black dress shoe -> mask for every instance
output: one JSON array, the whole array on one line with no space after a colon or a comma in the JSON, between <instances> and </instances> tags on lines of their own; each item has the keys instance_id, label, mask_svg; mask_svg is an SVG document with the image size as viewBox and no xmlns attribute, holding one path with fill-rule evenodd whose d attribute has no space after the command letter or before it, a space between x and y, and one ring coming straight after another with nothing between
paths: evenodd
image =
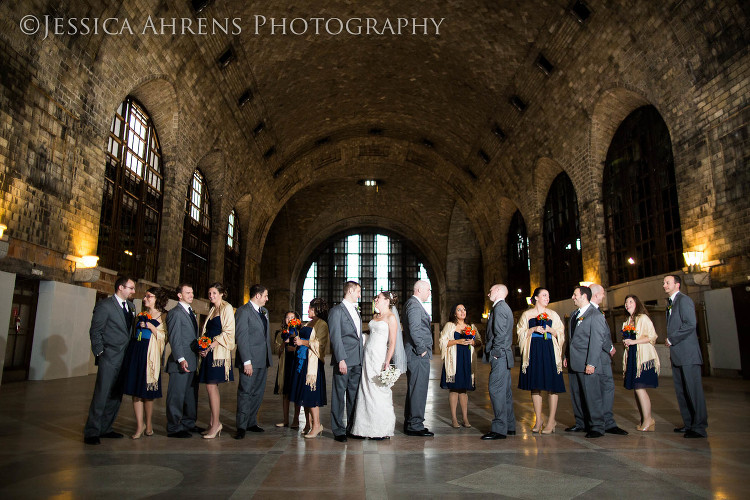
<instances>
[{"instance_id":1,"label":"black dress shoe","mask_svg":"<svg viewBox=\"0 0 750 500\"><path fill-rule=\"evenodd\" d=\"M361 436L355 435L347 431L346 436L348 438L359 440L363 440L366 439L365 437ZM371 437L370 439L372 439Z\"/></svg>"},{"instance_id":2,"label":"black dress shoe","mask_svg":"<svg viewBox=\"0 0 750 500\"><path fill-rule=\"evenodd\" d=\"M514 430L510 431L507 431L507 435L514 435L512 436L516 435L516 431Z\"/></svg>"},{"instance_id":3,"label":"black dress shoe","mask_svg":"<svg viewBox=\"0 0 750 500\"><path fill-rule=\"evenodd\" d=\"M567 432L584 432L587 430L583 427L580 427L576 425L564 429Z\"/></svg>"},{"instance_id":4,"label":"black dress shoe","mask_svg":"<svg viewBox=\"0 0 750 500\"><path fill-rule=\"evenodd\" d=\"M486 434L485 434L480 438L483 440L491 440L506 439L506 435L494 432L490 432Z\"/></svg>"},{"instance_id":5,"label":"black dress shoe","mask_svg":"<svg viewBox=\"0 0 750 500\"><path fill-rule=\"evenodd\" d=\"M596 431L590 431L586 433L585 438L598 438L604 436L604 434L600 432Z\"/></svg>"},{"instance_id":6,"label":"black dress shoe","mask_svg":"<svg viewBox=\"0 0 750 500\"><path fill-rule=\"evenodd\" d=\"M113 431L100 435L99 437L102 438L119 439L124 437L124 435L120 433Z\"/></svg>"},{"instance_id":7,"label":"black dress shoe","mask_svg":"<svg viewBox=\"0 0 750 500\"><path fill-rule=\"evenodd\" d=\"M235 439L239 440L244 439L246 433L245 429L238 429L235 435L234 434L234 439Z\"/></svg>"},{"instance_id":8,"label":"black dress shoe","mask_svg":"<svg viewBox=\"0 0 750 500\"><path fill-rule=\"evenodd\" d=\"M347 442L347 436L343 434L342 435L338 435L334 436L334 440L338 442Z\"/></svg>"},{"instance_id":9,"label":"black dress shoe","mask_svg":"<svg viewBox=\"0 0 750 500\"><path fill-rule=\"evenodd\" d=\"M191 433L202 433L206 431L206 429L198 426L194 426L188 430Z\"/></svg>"},{"instance_id":10,"label":"black dress shoe","mask_svg":"<svg viewBox=\"0 0 750 500\"><path fill-rule=\"evenodd\" d=\"M167 434L167 437L172 438L188 438L192 437L190 432L186 430L176 432Z\"/></svg>"},{"instance_id":11,"label":"black dress shoe","mask_svg":"<svg viewBox=\"0 0 750 500\"><path fill-rule=\"evenodd\" d=\"M434 433L429 431L427 428L418 431L408 430L406 431L406 435L411 436L426 437L430 437L434 436Z\"/></svg>"},{"instance_id":12,"label":"black dress shoe","mask_svg":"<svg viewBox=\"0 0 750 500\"><path fill-rule=\"evenodd\" d=\"M682 426L684 427L674 428L674 432L677 433L686 433L688 430L688 428L684 426Z\"/></svg>"},{"instance_id":13,"label":"black dress shoe","mask_svg":"<svg viewBox=\"0 0 750 500\"><path fill-rule=\"evenodd\" d=\"M620 435L628 435L628 432L616 426L605 430L605 433Z\"/></svg>"},{"instance_id":14,"label":"black dress shoe","mask_svg":"<svg viewBox=\"0 0 750 500\"><path fill-rule=\"evenodd\" d=\"M96 436L91 436L93 437L84 437L84 443L88 445L97 445L101 444L100 438Z\"/></svg>"},{"instance_id":15,"label":"black dress shoe","mask_svg":"<svg viewBox=\"0 0 750 500\"><path fill-rule=\"evenodd\" d=\"M385 436L383 437L370 437L367 439L376 441L389 440L390 438L389 436ZM358 439L364 439L363 437L357 436Z\"/></svg>"},{"instance_id":16,"label":"black dress shoe","mask_svg":"<svg viewBox=\"0 0 750 500\"><path fill-rule=\"evenodd\" d=\"M253 425L255 426L248 427L246 430L250 432L261 433L259 432L264 432L264 429L261 428L257 425Z\"/></svg>"},{"instance_id":17,"label":"black dress shoe","mask_svg":"<svg viewBox=\"0 0 750 500\"><path fill-rule=\"evenodd\" d=\"M683 437L686 438L705 438L707 437L696 432L691 430L687 430L684 435Z\"/></svg>"}]
</instances>

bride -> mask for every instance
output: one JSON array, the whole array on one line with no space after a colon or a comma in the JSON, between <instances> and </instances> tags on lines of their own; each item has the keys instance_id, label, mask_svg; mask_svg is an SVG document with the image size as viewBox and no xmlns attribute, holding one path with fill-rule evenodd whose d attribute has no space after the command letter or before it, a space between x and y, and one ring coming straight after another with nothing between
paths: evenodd
<instances>
[{"instance_id":1,"label":"bride","mask_svg":"<svg viewBox=\"0 0 750 500\"><path fill-rule=\"evenodd\" d=\"M394 433L396 419L393 405L391 388L380 382L379 375L393 361L403 374L406 367L403 344L400 331L399 319L396 310L396 295L385 291L377 295L374 302L376 314L369 324L370 330L369 339L364 348L364 359L362 365L362 377L359 387L353 425L351 431L352 435L374 439L389 439Z\"/></svg>"}]
</instances>

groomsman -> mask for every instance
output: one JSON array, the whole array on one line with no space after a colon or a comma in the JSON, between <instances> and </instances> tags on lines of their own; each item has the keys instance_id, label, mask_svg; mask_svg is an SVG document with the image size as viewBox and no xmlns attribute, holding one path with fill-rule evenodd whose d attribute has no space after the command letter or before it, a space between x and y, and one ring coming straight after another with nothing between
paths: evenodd
<instances>
[{"instance_id":1,"label":"groomsman","mask_svg":"<svg viewBox=\"0 0 750 500\"><path fill-rule=\"evenodd\" d=\"M702 356L697 334L695 308L692 299L681 292L681 278L676 275L667 275L663 281L663 288L668 296L667 323L667 337L666 344L670 349L673 378L678 403L684 426L674 429L675 432L684 433L684 438L707 438L707 412L701 377Z\"/></svg>"},{"instance_id":2,"label":"groomsman","mask_svg":"<svg viewBox=\"0 0 750 500\"><path fill-rule=\"evenodd\" d=\"M486 344L484 352L485 362L491 363L491 369L489 377L489 393L494 413L491 431L480 438L486 440L506 439L506 435L516 435L512 395L510 370L514 364L514 356L512 350L513 327L514 323L512 311L504 299L508 296L508 288L500 283L491 287L488 297L493 303L493 308L488 320Z\"/></svg>"},{"instance_id":3,"label":"groomsman","mask_svg":"<svg viewBox=\"0 0 750 500\"><path fill-rule=\"evenodd\" d=\"M628 435L628 432L618 427L614 419L613 410L615 387L612 369L612 359L616 350L611 340L611 336L608 329L602 345L602 351L601 362L602 372L600 376L605 426L605 433L620 435ZM592 284L590 287L592 293L591 306L596 308L599 312L603 313L601 306L605 298L605 292L603 287L598 284Z\"/></svg>"},{"instance_id":4,"label":"groomsman","mask_svg":"<svg viewBox=\"0 0 750 500\"><path fill-rule=\"evenodd\" d=\"M198 325L195 313L191 306L194 298L194 292L191 284L183 283L177 287L178 304L170 310L167 316L167 327L171 352L166 365L166 371L169 375L166 403L167 427L167 436L171 438L190 438L192 433L199 433L206 429L196 426L197 410L198 384L194 381L194 376L197 369L198 357L197 351Z\"/></svg>"},{"instance_id":5,"label":"groomsman","mask_svg":"<svg viewBox=\"0 0 750 500\"><path fill-rule=\"evenodd\" d=\"M333 370L331 412L331 425L335 440L339 442L346 442L353 422L356 399L361 377L361 367L363 356L362 323L357 304L361 296L361 287L357 282L349 281L343 285L344 299L330 310L328 316L329 337L331 348L331 363ZM346 427L343 421L344 409L346 407L347 422Z\"/></svg>"},{"instance_id":6,"label":"groomsman","mask_svg":"<svg viewBox=\"0 0 750 500\"><path fill-rule=\"evenodd\" d=\"M119 277L115 283L115 293L112 297L99 301L94 308L90 329L91 349L96 358L98 368L95 387L84 432L84 443L92 445L100 444L100 438L122 438L123 434L114 432L112 428L122 400L122 395L116 386L124 355L133 330L134 316L134 306L130 299L136 290L134 281L126 277Z\"/></svg>"},{"instance_id":7,"label":"groomsman","mask_svg":"<svg viewBox=\"0 0 750 500\"><path fill-rule=\"evenodd\" d=\"M605 427L601 383L599 379L602 369L601 365L603 344L608 331L606 323L601 313L590 305L591 289L587 287L581 286L575 288L572 298L578 309L571 318L570 363L571 371L575 373L575 380L582 395L582 408L587 420L588 433L584 437L591 438L597 438L604 435Z\"/></svg>"},{"instance_id":8,"label":"groomsman","mask_svg":"<svg viewBox=\"0 0 750 500\"><path fill-rule=\"evenodd\" d=\"M408 299L403 307L403 337L407 358L407 392L405 404L404 423L404 431L407 435L429 437L435 435L424 426L424 419L432 354L433 341L431 327L431 319L422 305L431 295L430 285L426 281L420 280L415 283L413 296Z\"/></svg>"},{"instance_id":9,"label":"groomsman","mask_svg":"<svg viewBox=\"0 0 750 500\"><path fill-rule=\"evenodd\" d=\"M268 312L265 306L268 300L268 290L260 284L255 284L250 289L250 301L236 310L235 317L235 339L237 347L236 365L240 370L240 378L238 386L236 422L237 432L234 439L243 439L247 431L259 433L264 431L258 424L257 415L262 402L265 390L268 369L272 364L272 350L270 337Z\"/></svg>"}]
</instances>

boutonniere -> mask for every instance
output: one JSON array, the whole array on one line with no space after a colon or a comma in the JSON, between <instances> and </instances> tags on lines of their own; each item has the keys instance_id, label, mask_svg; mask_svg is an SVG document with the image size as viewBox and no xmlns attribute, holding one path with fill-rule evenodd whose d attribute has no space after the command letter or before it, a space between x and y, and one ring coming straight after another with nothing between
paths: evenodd
<instances>
[{"instance_id":1,"label":"boutonniere","mask_svg":"<svg viewBox=\"0 0 750 500\"><path fill-rule=\"evenodd\" d=\"M577 324L579 324L586 318L584 317L586 316L582 315L577 318Z\"/></svg>"},{"instance_id":2,"label":"boutonniere","mask_svg":"<svg viewBox=\"0 0 750 500\"><path fill-rule=\"evenodd\" d=\"M358 314L361 314L361 308L358 304L356 307L355 305L355 308Z\"/></svg>"}]
</instances>

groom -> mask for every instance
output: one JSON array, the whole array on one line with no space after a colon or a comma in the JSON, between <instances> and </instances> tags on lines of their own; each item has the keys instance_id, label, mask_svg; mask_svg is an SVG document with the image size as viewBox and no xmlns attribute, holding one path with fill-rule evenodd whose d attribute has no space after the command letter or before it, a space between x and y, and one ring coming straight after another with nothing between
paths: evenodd
<instances>
[{"instance_id":1,"label":"groom","mask_svg":"<svg viewBox=\"0 0 750 500\"><path fill-rule=\"evenodd\" d=\"M435 435L424 427L424 420L433 342L430 324L431 319L424 309L423 304L431 295L430 283L420 280L415 283L413 296L408 299L404 305L403 310L404 321L403 328L403 335L407 358L407 391L404 418L404 433L410 436L420 436L429 437Z\"/></svg>"},{"instance_id":2,"label":"groom","mask_svg":"<svg viewBox=\"0 0 750 500\"><path fill-rule=\"evenodd\" d=\"M362 322L357 307L357 303L361 296L361 287L357 282L347 281L343 287L344 299L329 311L328 320L329 334L332 356L331 362L333 369L331 415L331 425L335 440L339 442L346 442L353 422L354 409L361 376L363 352L362 331ZM346 399L347 425L343 423L344 400Z\"/></svg>"}]
</instances>

